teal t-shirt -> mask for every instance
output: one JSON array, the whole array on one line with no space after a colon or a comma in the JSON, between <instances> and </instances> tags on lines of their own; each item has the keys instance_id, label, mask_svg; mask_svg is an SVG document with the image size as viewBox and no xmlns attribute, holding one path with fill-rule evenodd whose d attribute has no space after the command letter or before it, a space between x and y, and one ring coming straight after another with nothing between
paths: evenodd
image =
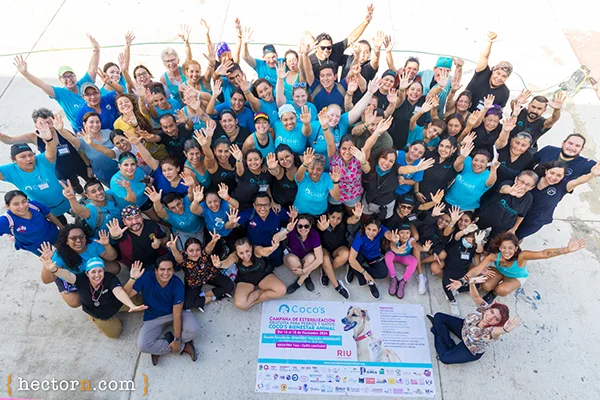
<instances>
[{"instance_id":1,"label":"teal t-shirt","mask_svg":"<svg viewBox=\"0 0 600 400\"><path fill-rule=\"evenodd\" d=\"M186 233L195 233L204 228L204 221L202 217L194 214L191 212L190 207L191 203L187 196L182 198L184 211L183 214L178 214L174 213L165 206L164 208L167 213L167 220L172 226L176 230Z\"/></svg>"},{"instance_id":2,"label":"teal t-shirt","mask_svg":"<svg viewBox=\"0 0 600 400\"><path fill-rule=\"evenodd\" d=\"M273 126L274 126L275 136L275 147L282 143L287 144L291 148L294 153L302 155L307 146L307 139L302 133L302 124L297 122L294 128L290 131L286 130L282 122L280 121L276 121Z\"/></svg>"},{"instance_id":3,"label":"teal t-shirt","mask_svg":"<svg viewBox=\"0 0 600 400\"><path fill-rule=\"evenodd\" d=\"M52 257L52 261L54 261L58 267L69 270L74 273L81 273L85 272L85 267L88 260L94 257L101 257L101 254L105 251L103 246L96 242L92 241L93 242L87 244L86 250L80 255L82 259L82 263L78 266L78 270L74 270L68 269L64 261L60 255L56 251Z\"/></svg>"},{"instance_id":4,"label":"teal t-shirt","mask_svg":"<svg viewBox=\"0 0 600 400\"><path fill-rule=\"evenodd\" d=\"M325 213L328 207L328 199L329 191L335 187L329 174L325 172L321 175L321 179L317 182L313 182L306 171L303 179L300 183L295 179L298 185L298 189L294 205L297 208L299 215L304 213L315 216L319 216Z\"/></svg>"},{"instance_id":5,"label":"teal t-shirt","mask_svg":"<svg viewBox=\"0 0 600 400\"><path fill-rule=\"evenodd\" d=\"M146 187L142 180L146 175L140 168L137 168L134 174L133 180L130 180L130 186L136 197L135 205L142 207L141 206L149 199L144 192ZM120 180L127 180L119 170L110 180L110 188L114 195L118 205L122 209L131 204L124 199L127 195L127 191L116 182Z\"/></svg>"},{"instance_id":6,"label":"teal t-shirt","mask_svg":"<svg viewBox=\"0 0 600 400\"><path fill-rule=\"evenodd\" d=\"M490 188L485 185L490 173L489 169L477 174L473 172L472 165L472 158L469 156L465 159L463 171L457 175L453 183L449 189L445 198L448 203L453 206L459 206L463 210L473 210L479 208L482 195Z\"/></svg>"},{"instance_id":7,"label":"teal t-shirt","mask_svg":"<svg viewBox=\"0 0 600 400\"><path fill-rule=\"evenodd\" d=\"M79 80L77 82L78 93L73 93L65 87L52 86L55 96L54 98L63 110L72 127L77 126L77 114L82 107L86 105L86 102L80 94L80 88L82 84L87 82L94 83L94 82L86 71L84 76Z\"/></svg>"}]
</instances>

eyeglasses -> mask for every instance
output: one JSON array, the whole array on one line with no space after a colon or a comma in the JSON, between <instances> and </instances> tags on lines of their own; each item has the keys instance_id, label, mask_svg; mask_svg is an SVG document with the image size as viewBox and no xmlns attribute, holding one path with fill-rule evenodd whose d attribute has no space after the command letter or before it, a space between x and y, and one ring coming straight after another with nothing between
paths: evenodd
<instances>
[{"instance_id":1,"label":"eyeglasses","mask_svg":"<svg viewBox=\"0 0 600 400\"><path fill-rule=\"evenodd\" d=\"M413 206L409 205L400 205L399 207L400 209L411 210L413 209Z\"/></svg>"},{"instance_id":2,"label":"eyeglasses","mask_svg":"<svg viewBox=\"0 0 600 400\"><path fill-rule=\"evenodd\" d=\"M142 72L141 72L137 74L136 73L136 77L142 77L149 76L149 73L145 71L144 71Z\"/></svg>"},{"instance_id":3,"label":"eyeglasses","mask_svg":"<svg viewBox=\"0 0 600 400\"><path fill-rule=\"evenodd\" d=\"M328 50L332 50L333 47L331 46L319 46L319 48L323 51Z\"/></svg>"},{"instance_id":4,"label":"eyeglasses","mask_svg":"<svg viewBox=\"0 0 600 400\"><path fill-rule=\"evenodd\" d=\"M73 242L84 241L86 240L86 235L81 235L77 236L70 236L67 238Z\"/></svg>"},{"instance_id":5,"label":"eyeglasses","mask_svg":"<svg viewBox=\"0 0 600 400\"><path fill-rule=\"evenodd\" d=\"M174 63L178 61L178 59L176 58L171 59L163 60L163 61L165 64Z\"/></svg>"},{"instance_id":6,"label":"eyeglasses","mask_svg":"<svg viewBox=\"0 0 600 400\"><path fill-rule=\"evenodd\" d=\"M533 185L529 183L524 181L520 178L517 178L517 182L521 184L526 187L532 187Z\"/></svg>"},{"instance_id":7,"label":"eyeglasses","mask_svg":"<svg viewBox=\"0 0 600 400\"><path fill-rule=\"evenodd\" d=\"M64 74L66 75L62 75L61 77L66 80L75 79L75 75L73 74Z\"/></svg>"},{"instance_id":8,"label":"eyeglasses","mask_svg":"<svg viewBox=\"0 0 600 400\"><path fill-rule=\"evenodd\" d=\"M311 225L309 224L297 224L297 228L300 229L310 229Z\"/></svg>"},{"instance_id":9,"label":"eyeglasses","mask_svg":"<svg viewBox=\"0 0 600 400\"><path fill-rule=\"evenodd\" d=\"M299 88L297 87L305 88L307 86L306 82L297 82L299 83L295 83L291 86L293 86L293 88Z\"/></svg>"},{"instance_id":10,"label":"eyeglasses","mask_svg":"<svg viewBox=\"0 0 600 400\"><path fill-rule=\"evenodd\" d=\"M254 206L257 208L268 208L270 207L270 203L254 203Z\"/></svg>"}]
</instances>

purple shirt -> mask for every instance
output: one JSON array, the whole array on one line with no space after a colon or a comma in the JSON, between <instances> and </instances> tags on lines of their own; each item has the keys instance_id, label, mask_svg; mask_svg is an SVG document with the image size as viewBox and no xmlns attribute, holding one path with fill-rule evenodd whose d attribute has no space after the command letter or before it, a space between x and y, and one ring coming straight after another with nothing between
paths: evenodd
<instances>
[{"instance_id":1,"label":"purple shirt","mask_svg":"<svg viewBox=\"0 0 600 400\"><path fill-rule=\"evenodd\" d=\"M313 252L315 248L321 247L321 241L319 235L315 229L311 228L305 241L301 243L300 236L296 230L289 232L287 236L288 240L287 249L293 254L297 256L302 259L308 254Z\"/></svg>"}]
</instances>

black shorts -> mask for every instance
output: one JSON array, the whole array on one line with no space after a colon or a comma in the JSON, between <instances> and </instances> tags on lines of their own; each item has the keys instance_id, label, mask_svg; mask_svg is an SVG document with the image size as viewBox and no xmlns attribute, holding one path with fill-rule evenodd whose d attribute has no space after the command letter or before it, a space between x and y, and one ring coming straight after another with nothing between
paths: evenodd
<instances>
[{"instance_id":1,"label":"black shorts","mask_svg":"<svg viewBox=\"0 0 600 400\"><path fill-rule=\"evenodd\" d=\"M78 290L76 286L68 283L68 282L62 279L57 277L55 280L55 283L60 293L64 292L69 293L78 292Z\"/></svg>"},{"instance_id":2,"label":"black shorts","mask_svg":"<svg viewBox=\"0 0 600 400\"><path fill-rule=\"evenodd\" d=\"M147 211L153 208L153 203L149 198L140 208L141 211Z\"/></svg>"},{"instance_id":3,"label":"black shorts","mask_svg":"<svg viewBox=\"0 0 600 400\"><path fill-rule=\"evenodd\" d=\"M236 280L237 283L248 283L257 286L264 278L273 273L273 268L271 263L267 262L264 269L259 270L248 273L240 273L238 270L238 274Z\"/></svg>"}]
</instances>

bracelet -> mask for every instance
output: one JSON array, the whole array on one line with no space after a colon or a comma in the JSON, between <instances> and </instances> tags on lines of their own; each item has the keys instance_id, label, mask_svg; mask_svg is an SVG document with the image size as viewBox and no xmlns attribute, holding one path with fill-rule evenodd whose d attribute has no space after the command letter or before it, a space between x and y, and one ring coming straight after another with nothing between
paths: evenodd
<instances>
[{"instance_id":1,"label":"bracelet","mask_svg":"<svg viewBox=\"0 0 600 400\"><path fill-rule=\"evenodd\" d=\"M91 164L90 166L86 166L86 168L92 168Z\"/></svg>"},{"instance_id":2,"label":"bracelet","mask_svg":"<svg viewBox=\"0 0 600 400\"><path fill-rule=\"evenodd\" d=\"M303 163L300 165L306 169L308 169L308 166Z\"/></svg>"},{"instance_id":3,"label":"bracelet","mask_svg":"<svg viewBox=\"0 0 600 400\"><path fill-rule=\"evenodd\" d=\"M57 268L53 271L50 272L54 274L57 272L58 272L59 268L60 267L55 267Z\"/></svg>"},{"instance_id":4,"label":"bracelet","mask_svg":"<svg viewBox=\"0 0 600 400\"><path fill-rule=\"evenodd\" d=\"M364 128L367 129L368 129L368 126L366 122L363 122Z\"/></svg>"},{"instance_id":5,"label":"bracelet","mask_svg":"<svg viewBox=\"0 0 600 400\"><path fill-rule=\"evenodd\" d=\"M135 281L136 279L137 278L130 277L130 280Z\"/></svg>"},{"instance_id":6,"label":"bracelet","mask_svg":"<svg viewBox=\"0 0 600 400\"><path fill-rule=\"evenodd\" d=\"M364 166L368 164L369 163L365 161L363 164L361 161L361 166Z\"/></svg>"},{"instance_id":7,"label":"bracelet","mask_svg":"<svg viewBox=\"0 0 600 400\"><path fill-rule=\"evenodd\" d=\"M323 130L323 131L327 131L331 128L327 127L325 128L321 127Z\"/></svg>"},{"instance_id":8,"label":"bracelet","mask_svg":"<svg viewBox=\"0 0 600 400\"><path fill-rule=\"evenodd\" d=\"M366 272L366 271L364 268L363 271L361 273L363 276Z\"/></svg>"},{"instance_id":9,"label":"bracelet","mask_svg":"<svg viewBox=\"0 0 600 400\"><path fill-rule=\"evenodd\" d=\"M333 184L336 185L334 184L339 184L339 181L333 181L332 179Z\"/></svg>"},{"instance_id":10,"label":"bracelet","mask_svg":"<svg viewBox=\"0 0 600 400\"><path fill-rule=\"evenodd\" d=\"M505 333L509 333L509 331L507 331L504 327L504 325L502 328Z\"/></svg>"}]
</instances>

